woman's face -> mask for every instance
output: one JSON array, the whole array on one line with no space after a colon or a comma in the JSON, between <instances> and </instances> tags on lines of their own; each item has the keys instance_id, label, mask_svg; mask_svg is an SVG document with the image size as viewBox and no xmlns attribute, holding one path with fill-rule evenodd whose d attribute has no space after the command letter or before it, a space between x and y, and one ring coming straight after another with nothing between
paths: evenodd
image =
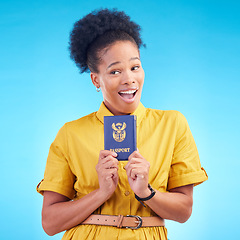
<instances>
[{"instance_id":1,"label":"woman's face","mask_svg":"<svg viewBox=\"0 0 240 240\"><path fill-rule=\"evenodd\" d=\"M129 114L135 111L140 101L142 89L144 81L144 71L142 68L140 58L139 51L136 45L129 41L118 41L102 51L100 56L101 58L101 62L98 66L99 73L91 73L91 78L93 83L96 87L100 87L103 95L104 102L107 108L115 115L120 115Z\"/></svg>"}]
</instances>

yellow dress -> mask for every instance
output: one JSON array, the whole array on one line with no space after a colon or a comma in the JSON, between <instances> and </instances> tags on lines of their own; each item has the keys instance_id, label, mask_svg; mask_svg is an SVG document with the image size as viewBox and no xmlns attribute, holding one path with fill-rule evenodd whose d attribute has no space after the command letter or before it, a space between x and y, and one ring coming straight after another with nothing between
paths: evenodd
<instances>
[{"instance_id":1,"label":"yellow dress","mask_svg":"<svg viewBox=\"0 0 240 240\"><path fill-rule=\"evenodd\" d=\"M150 162L149 182L155 190L165 192L173 188L190 184L198 185L207 179L207 174L201 166L196 146L185 117L180 113L176 111L165 111L146 108L140 103L137 109L133 114L137 116L137 146L141 154L146 160ZM97 174L95 167L98 161L99 151L104 149L104 134L103 117L112 115L102 102L99 110L79 119L65 124L60 130L50 148L49 154L45 171L44 178L38 186L37 191L41 193L45 190L56 192L64 195L71 199L76 200L86 195L99 187ZM149 227L141 228L136 230L106 226L86 225L80 225L66 231L62 239L65 240L70 240L100 239L111 240L116 239L123 240L128 239L135 240L140 240L167 239L167 231L165 227ZM148 207L144 208L135 198L134 194L129 185L124 167L128 161L120 161L118 175L119 173L119 183L112 197L96 210L94 214L121 215L155 216L156 214Z\"/></svg>"}]
</instances>

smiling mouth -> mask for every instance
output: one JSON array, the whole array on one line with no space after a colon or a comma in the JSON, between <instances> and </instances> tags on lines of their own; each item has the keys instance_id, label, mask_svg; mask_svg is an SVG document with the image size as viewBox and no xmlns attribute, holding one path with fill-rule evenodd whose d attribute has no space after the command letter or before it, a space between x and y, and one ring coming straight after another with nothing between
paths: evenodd
<instances>
[{"instance_id":1,"label":"smiling mouth","mask_svg":"<svg viewBox=\"0 0 240 240\"><path fill-rule=\"evenodd\" d=\"M121 91L117 93L123 98L126 99L130 99L134 98L134 97L136 94L137 90L136 89L134 90Z\"/></svg>"}]
</instances>

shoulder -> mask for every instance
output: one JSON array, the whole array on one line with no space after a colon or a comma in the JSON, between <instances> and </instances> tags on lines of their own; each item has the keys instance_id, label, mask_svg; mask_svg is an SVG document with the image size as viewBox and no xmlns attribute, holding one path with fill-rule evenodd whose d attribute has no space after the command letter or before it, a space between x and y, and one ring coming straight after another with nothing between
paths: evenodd
<instances>
[{"instance_id":1,"label":"shoulder","mask_svg":"<svg viewBox=\"0 0 240 240\"><path fill-rule=\"evenodd\" d=\"M81 126L82 125L88 124L95 120L96 116L96 112L93 112L89 114L78 119L65 123L65 125L67 125L69 127Z\"/></svg>"},{"instance_id":2,"label":"shoulder","mask_svg":"<svg viewBox=\"0 0 240 240\"><path fill-rule=\"evenodd\" d=\"M188 127L188 124L186 119L184 115L180 112L176 110L160 110L156 109L146 108L145 120L145 124L150 125L154 128L158 127L157 126L162 127L165 129L171 129L171 131L175 129L176 130L180 128L184 128L184 129Z\"/></svg>"},{"instance_id":3,"label":"shoulder","mask_svg":"<svg viewBox=\"0 0 240 240\"><path fill-rule=\"evenodd\" d=\"M71 121L65 123L59 131L60 133L63 132L67 133L82 132L86 132L84 131L91 129L89 128L94 128L98 122L97 118L96 117L96 112L92 112L94 113L91 113L78 119Z\"/></svg>"},{"instance_id":4,"label":"shoulder","mask_svg":"<svg viewBox=\"0 0 240 240\"><path fill-rule=\"evenodd\" d=\"M180 112L176 110L161 110L149 108L146 108L146 117L158 120L175 121L179 121L179 119L185 119L184 115Z\"/></svg>"}]
</instances>

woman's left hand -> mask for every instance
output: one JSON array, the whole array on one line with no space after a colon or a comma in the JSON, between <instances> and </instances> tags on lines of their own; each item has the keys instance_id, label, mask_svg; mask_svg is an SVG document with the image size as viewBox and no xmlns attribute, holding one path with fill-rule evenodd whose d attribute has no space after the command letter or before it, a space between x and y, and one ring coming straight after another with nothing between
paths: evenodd
<instances>
[{"instance_id":1,"label":"woman's left hand","mask_svg":"<svg viewBox=\"0 0 240 240\"><path fill-rule=\"evenodd\" d=\"M135 151L129 156L127 166L126 164L125 168L128 178L129 183L131 188L134 192L137 195L142 198L149 196L151 192L148 187L148 181L150 164L147 160L143 158L141 154L137 151Z\"/></svg>"}]
</instances>

